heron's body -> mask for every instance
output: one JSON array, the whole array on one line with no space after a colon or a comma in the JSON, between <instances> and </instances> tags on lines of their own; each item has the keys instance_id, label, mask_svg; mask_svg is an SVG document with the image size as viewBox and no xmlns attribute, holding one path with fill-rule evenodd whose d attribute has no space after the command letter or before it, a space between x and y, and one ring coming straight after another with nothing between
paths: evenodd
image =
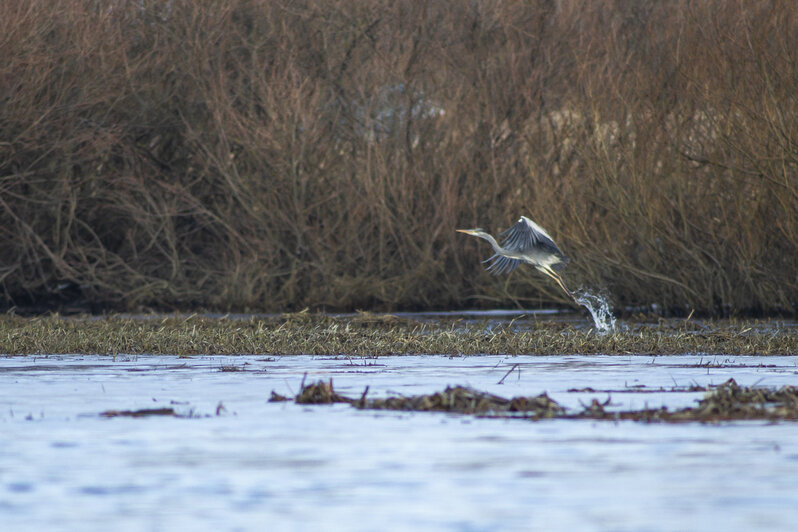
<instances>
[{"instance_id":1,"label":"heron's body","mask_svg":"<svg viewBox=\"0 0 798 532\"><path fill-rule=\"evenodd\" d=\"M500 234L503 239L501 246L495 238L481 229L457 230L461 232L487 240L491 245L495 254L484 262L491 262L486 270L495 275L506 272L511 272L522 263L530 264L543 273L555 280L571 299L575 298L565 286L556 270L560 270L565 267L569 260L560 250L546 231L529 218L522 216L516 224Z\"/></svg>"}]
</instances>

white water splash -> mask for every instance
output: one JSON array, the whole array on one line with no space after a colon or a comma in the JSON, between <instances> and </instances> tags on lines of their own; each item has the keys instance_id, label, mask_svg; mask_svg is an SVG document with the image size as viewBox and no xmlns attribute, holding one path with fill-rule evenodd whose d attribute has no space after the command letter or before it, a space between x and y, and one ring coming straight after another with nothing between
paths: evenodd
<instances>
[{"instance_id":1,"label":"white water splash","mask_svg":"<svg viewBox=\"0 0 798 532\"><path fill-rule=\"evenodd\" d=\"M586 290L580 290L574 293L576 302L585 307L591 314L596 329L599 334L605 334L615 330L616 326L616 322L615 318L612 314L607 298L601 295L592 293Z\"/></svg>"}]
</instances>

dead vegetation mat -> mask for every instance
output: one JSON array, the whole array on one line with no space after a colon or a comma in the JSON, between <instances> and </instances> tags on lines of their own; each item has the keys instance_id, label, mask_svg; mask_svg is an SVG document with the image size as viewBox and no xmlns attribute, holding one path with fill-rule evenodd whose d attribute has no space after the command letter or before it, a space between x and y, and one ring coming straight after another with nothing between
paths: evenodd
<instances>
[{"instance_id":1,"label":"dead vegetation mat","mask_svg":"<svg viewBox=\"0 0 798 532\"><path fill-rule=\"evenodd\" d=\"M606 408L610 403L609 398L603 402L593 399L579 411L569 411L544 393L536 396L507 398L462 386L447 387L444 391L428 394L371 399L367 398L369 387L365 389L361 397L356 399L343 396L335 392L332 380L302 386L300 392L293 400L299 404L318 404L347 403L362 410L388 410L418 412L442 412L498 418L515 418L535 420L546 419L582 419L615 421L628 420L644 422L665 422L672 423L691 422L712 423L741 420L798 421L798 387L787 386L777 389L739 386L732 378L722 384L710 388L696 406L671 411L666 408L620 411L611 411ZM271 402L292 400L272 392Z\"/></svg>"}]
</instances>

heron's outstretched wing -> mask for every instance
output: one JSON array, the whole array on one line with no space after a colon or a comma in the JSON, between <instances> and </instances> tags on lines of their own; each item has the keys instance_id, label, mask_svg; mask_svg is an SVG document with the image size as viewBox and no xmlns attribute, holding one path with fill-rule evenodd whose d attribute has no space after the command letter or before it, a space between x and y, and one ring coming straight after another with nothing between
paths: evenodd
<instances>
[{"instance_id":1,"label":"heron's outstretched wing","mask_svg":"<svg viewBox=\"0 0 798 532\"><path fill-rule=\"evenodd\" d=\"M539 251L551 253L563 258L564 256L547 232L530 219L523 215L516 224L500 234L504 239L501 244L503 248L520 253L528 253L534 251Z\"/></svg>"}]
</instances>

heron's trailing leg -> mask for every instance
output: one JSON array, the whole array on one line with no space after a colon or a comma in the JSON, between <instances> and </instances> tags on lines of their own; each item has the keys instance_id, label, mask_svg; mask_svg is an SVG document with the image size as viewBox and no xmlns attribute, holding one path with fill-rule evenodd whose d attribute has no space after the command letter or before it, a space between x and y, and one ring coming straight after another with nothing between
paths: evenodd
<instances>
[{"instance_id":1,"label":"heron's trailing leg","mask_svg":"<svg viewBox=\"0 0 798 532\"><path fill-rule=\"evenodd\" d=\"M555 280L558 284L571 299L578 305L580 305L573 294L567 289L564 283L559 275L549 267L545 266L539 266L538 270Z\"/></svg>"}]
</instances>

